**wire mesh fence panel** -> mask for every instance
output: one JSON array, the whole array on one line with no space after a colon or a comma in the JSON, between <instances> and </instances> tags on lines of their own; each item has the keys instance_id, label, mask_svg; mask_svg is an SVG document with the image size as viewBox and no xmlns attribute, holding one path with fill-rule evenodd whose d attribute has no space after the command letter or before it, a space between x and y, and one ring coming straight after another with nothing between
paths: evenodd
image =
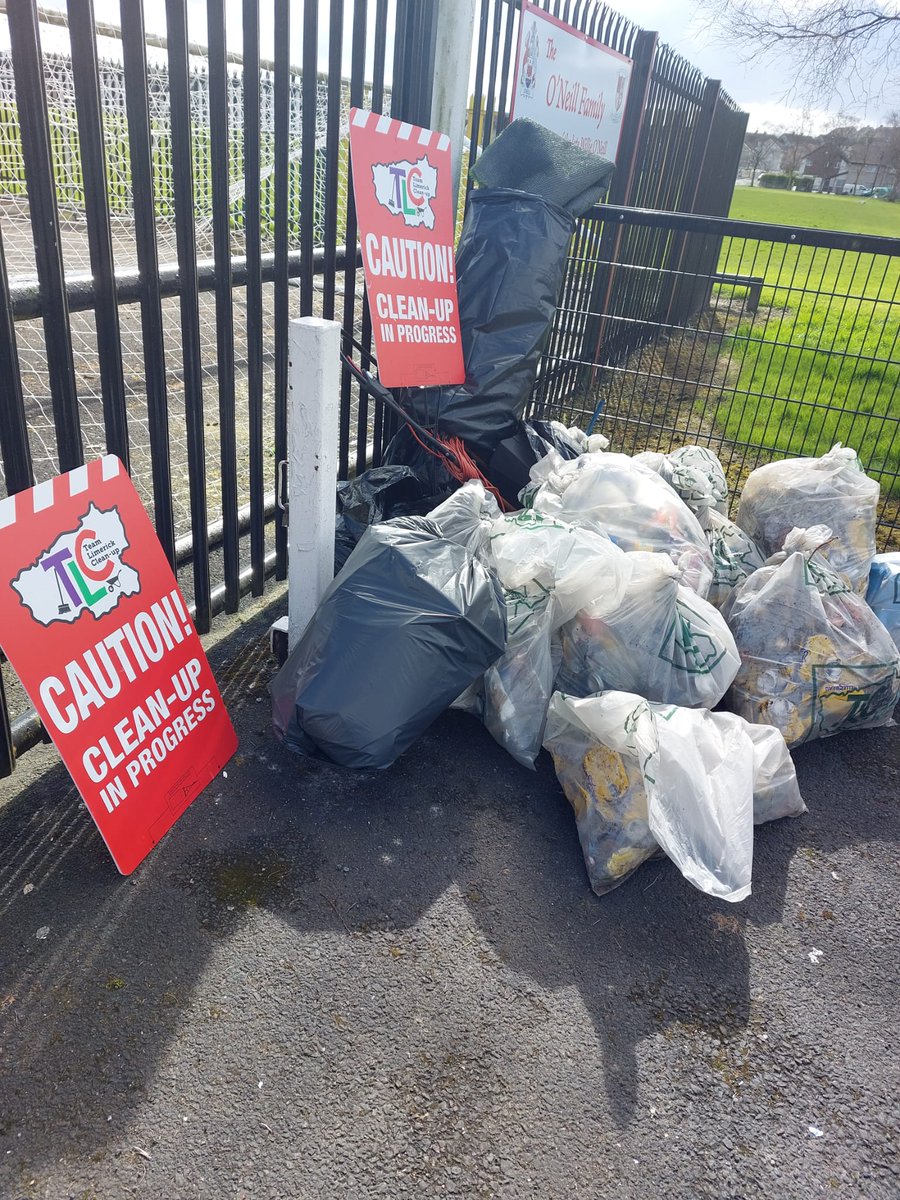
<instances>
[{"instance_id":1,"label":"wire mesh fence panel","mask_svg":"<svg viewBox=\"0 0 900 1200\"><path fill-rule=\"evenodd\" d=\"M533 410L606 433L617 450L669 449L691 441L712 447L722 460L735 496L753 467L777 457L821 455L837 441L855 448L867 471L881 484L878 536L881 549L900 549L900 244L893 239L764 226L732 221L608 208L594 210L589 223L625 225L615 257L599 264L614 273L615 284L602 309L590 313L601 331L598 352L581 344L566 360L578 379L556 403L549 406L536 388ZM648 267L647 239L680 239L684 252L669 266L655 253ZM556 324L563 329L579 312L563 300ZM543 369L550 373L559 366L559 356L545 355ZM576 247L569 271L581 269Z\"/></svg>"}]
</instances>

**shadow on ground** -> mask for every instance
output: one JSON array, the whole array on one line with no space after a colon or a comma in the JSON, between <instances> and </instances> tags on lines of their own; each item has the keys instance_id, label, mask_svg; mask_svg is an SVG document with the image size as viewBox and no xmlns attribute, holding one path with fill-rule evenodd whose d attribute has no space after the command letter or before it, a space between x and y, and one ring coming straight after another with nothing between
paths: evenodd
<instances>
[{"instance_id":1,"label":"shadow on ground","mask_svg":"<svg viewBox=\"0 0 900 1200\"><path fill-rule=\"evenodd\" d=\"M588 890L573 820L545 755L534 774L519 768L470 717L449 713L390 771L350 773L290 757L271 741L266 685L273 669L265 648L268 609L219 647L212 658L241 735L240 754L131 879L121 880L59 766L38 777L0 812L0 1157L10 1146L34 1163L48 1162L74 1144L85 1157L124 1131L144 1096L156 1064L187 1019L193 991L210 956L263 908L299 932L326 931L350 940L414 926L449 887L458 888L492 952L514 971L548 989L577 987L595 1028L611 1112L622 1127L634 1114L638 1091L636 1048L643 1038L676 1025L726 1032L745 1026L751 1014L745 924L780 920L789 861L799 848L811 855L897 834L896 812L885 803L885 771L898 768L868 761L877 736L862 734L803 750L797 760L812 816L764 828L758 833L753 898L738 907L712 901L693 890L667 861L652 862L602 901ZM303 961L298 962L296 987L303 998Z\"/></svg>"}]
</instances>

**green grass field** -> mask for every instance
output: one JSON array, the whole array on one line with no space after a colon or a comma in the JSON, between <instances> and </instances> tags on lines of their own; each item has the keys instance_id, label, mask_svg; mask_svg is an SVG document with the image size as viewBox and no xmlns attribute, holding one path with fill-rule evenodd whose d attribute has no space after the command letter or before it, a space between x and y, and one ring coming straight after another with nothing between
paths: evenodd
<instances>
[{"instance_id":1,"label":"green grass field","mask_svg":"<svg viewBox=\"0 0 900 1200\"><path fill-rule=\"evenodd\" d=\"M894 203L868 198L797 193L741 186L735 189L729 214L733 219L835 230L900 238L900 202Z\"/></svg>"},{"instance_id":2,"label":"green grass field","mask_svg":"<svg viewBox=\"0 0 900 1200\"><path fill-rule=\"evenodd\" d=\"M900 497L900 298L900 256L876 255L735 239L724 243L719 271L765 278L758 315L742 319L726 339L721 351L731 355L730 385L738 390L721 401L715 418L728 436L788 455L820 454L838 440L855 448L887 492ZM731 218L900 238L900 205L870 199L810 195L742 187L735 190L730 214ZM732 295L731 289L719 288L720 298Z\"/></svg>"}]
</instances>

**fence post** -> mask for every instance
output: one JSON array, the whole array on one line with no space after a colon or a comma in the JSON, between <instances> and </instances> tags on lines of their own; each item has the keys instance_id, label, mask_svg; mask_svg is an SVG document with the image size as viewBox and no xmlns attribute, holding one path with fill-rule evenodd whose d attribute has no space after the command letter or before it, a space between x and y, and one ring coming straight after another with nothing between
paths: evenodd
<instances>
[{"instance_id":1,"label":"fence post","mask_svg":"<svg viewBox=\"0 0 900 1200\"><path fill-rule=\"evenodd\" d=\"M607 199L609 204L628 205L633 204L643 130L658 39L657 31L640 30L635 41L632 72L620 136L616 170ZM590 316L582 344L581 360L593 363L590 373L590 388L595 385L600 354L606 330L608 309L614 283L615 267L623 236L622 228L610 229L604 224L596 257L599 259L589 303ZM604 268L603 262L611 264Z\"/></svg>"},{"instance_id":2,"label":"fence post","mask_svg":"<svg viewBox=\"0 0 900 1200\"><path fill-rule=\"evenodd\" d=\"M287 409L288 435L288 650L294 648L334 575L335 504L338 458L341 326L336 322L309 316L290 321L288 337L288 386Z\"/></svg>"},{"instance_id":3,"label":"fence post","mask_svg":"<svg viewBox=\"0 0 900 1200\"><path fill-rule=\"evenodd\" d=\"M722 85L721 81L706 78L703 94L693 131L686 179L693 182L682 201L681 211L694 213L700 190L701 180ZM682 233L672 241L665 269L671 273L664 320L665 324L677 324L692 308L692 286L683 282L682 272L686 265L685 258L688 245L687 235Z\"/></svg>"},{"instance_id":4,"label":"fence post","mask_svg":"<svg viewBox=\"0 0 900 1200\"><path fill-rule=\"evenodd\" d=\"M467 114L469 69L474 37L476 0L439 0L436 34L437 49L431 108L431 128L450 136L453 189L453 212L456 212L460 182L462 154Z\"/></svg>"}]
</instances>

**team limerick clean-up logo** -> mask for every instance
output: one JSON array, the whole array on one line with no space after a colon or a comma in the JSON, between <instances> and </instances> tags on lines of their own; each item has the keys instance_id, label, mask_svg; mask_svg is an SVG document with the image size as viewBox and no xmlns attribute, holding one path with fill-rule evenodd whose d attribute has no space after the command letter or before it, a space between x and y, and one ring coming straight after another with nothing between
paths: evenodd
<instances>
[{"instance_id":1,"label":"team limerick clean-up logo","mask_svg":"<svg viewBox=\"0 0 900 1200\"><path fill-rule=\"evenodd\" d=\"M395 215L400 215L406 225L413 227L424 226L429 230L434 229L435 217L431 204L437 192L437 169L428 162L426 155L414 163L406 160L392 163L372 165L374 187L377 201Z\"/></svg>"},{"instance_id":2,"label":"team limerick clean-up logo","mask_svg":"<svg viewBox=\"0 0 900 1200\"><path fill-rule=\"evenodd\" d=\"M116 607L123 596L133 595L140 591L139 572L122 561L122 554L129 546L122 521L116 508L104 512L91 503L88 513L81 518L77 529L62 533L34 564L20 571L11 584L36 621L46 626L56 622L74 623L85 611L98 618Z\"/></svg>"}]
</instances>

